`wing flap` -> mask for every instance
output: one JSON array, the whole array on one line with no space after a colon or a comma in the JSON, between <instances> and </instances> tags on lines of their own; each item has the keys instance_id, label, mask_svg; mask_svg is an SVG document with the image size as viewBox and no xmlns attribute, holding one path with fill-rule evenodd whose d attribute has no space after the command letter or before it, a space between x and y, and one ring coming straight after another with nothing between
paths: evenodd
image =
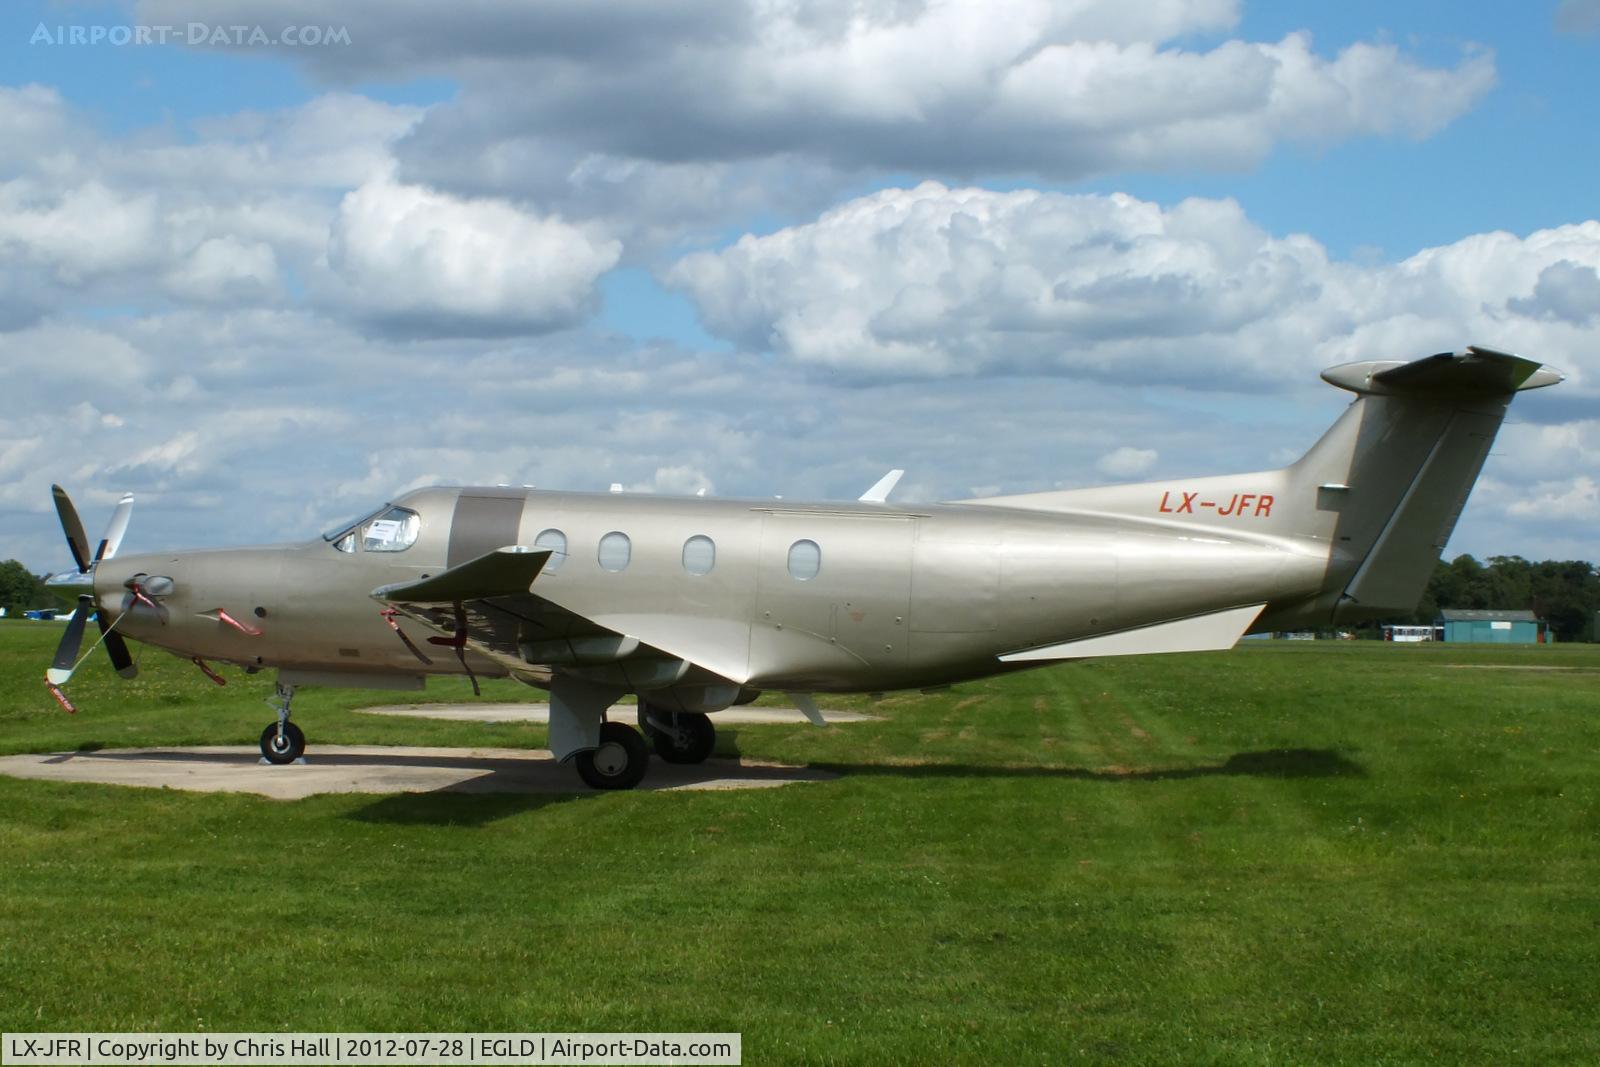
<instances>
[{"instance_id":1,"label":"wing flap","mask_svg":"<svg viewBox=\"0 0 1600 1067\"><path fill-rule=\"evenodd\" d=\"M742 685L750 679L749 654L750 629L747 623L738 620L656 614L607 614L595 615L592 621L613 631L634 636L649 648L696 665L728 681Z\"/></svg>"}]
</instances>

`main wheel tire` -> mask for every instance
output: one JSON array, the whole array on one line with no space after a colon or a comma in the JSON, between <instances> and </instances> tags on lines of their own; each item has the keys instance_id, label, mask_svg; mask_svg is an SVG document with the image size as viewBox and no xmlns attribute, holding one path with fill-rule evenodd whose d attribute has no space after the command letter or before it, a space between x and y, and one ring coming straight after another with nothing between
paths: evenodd
<instances>
[{"instance_id":1,"label":"main wheel tire","mask_svg":"<svg viewBox=\"0 0 1600 1067\"><path fill-rule=\"evenodd\" d=\"M596 789L631 789L641 781L648 767L650 749L644 738L634 729L622 723L606 722L601 725L598 748L577 754L574 758L577 771L586 784Z\"/></svg>"},{"instance_id":2,"label":"main wheel tire","mask_svg":"<svg viewBox=\"0 0 1600 1067\"><path fill-rule=\"evenodd\" d=\"M641 727L659 756L666 762L677 764L697 764L705 761L714 752L716 736L715 728L708 715L702 713L680 712L675 714L652 706L640 704Z\"/></svg>"},{"instance_id":3,"label":"main wheel tire","mask_svg":"<svg viewBox=\"0 0 1600 1067\"><path fill-rule=\"evenodd\" d=\"M281 738L278 723L273 723L264 730L260 738L260 749L265 759L270 763L280 765L292 763L303 755L306 745L306 740L302 730L291 721L284 724Z\"/></svg>"}]
</instances>

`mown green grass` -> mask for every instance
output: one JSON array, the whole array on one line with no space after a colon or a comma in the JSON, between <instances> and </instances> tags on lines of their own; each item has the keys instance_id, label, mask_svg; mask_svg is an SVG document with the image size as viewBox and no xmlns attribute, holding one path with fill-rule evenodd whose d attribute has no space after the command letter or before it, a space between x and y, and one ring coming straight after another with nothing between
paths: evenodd
<instances>
[{"instance_id":1,"label":"mown green grass","mask_svg":"<svg viewBox=\"0 0 1600 1067\"><path fill-rule=\"evenodd\" d=\"M721 751L840 768L840 780L764 791L538 796L325 796L297 802L0 779L0 1026L7 1030L741 1030L747 1063L1589 1063L1600 1061L1600 649L1412 647L1321 643L1072 665L876 703L881 723L724 728ZM251 743L267 720L267 678L236 675L218 690L185 663L150 652L140 681L124 685L96 662L73 687L80 715L61 714L39 681L59 629L0 624L0 751L188 743ZM542 728L381 719L350 711L394 694L304 691L295 707L312 743L347 742L539 746ZM486 699L537 699L538 693L504 684ZM430 699L461 699L464 685L434 683Z\"/></svg>"}]
</instances>

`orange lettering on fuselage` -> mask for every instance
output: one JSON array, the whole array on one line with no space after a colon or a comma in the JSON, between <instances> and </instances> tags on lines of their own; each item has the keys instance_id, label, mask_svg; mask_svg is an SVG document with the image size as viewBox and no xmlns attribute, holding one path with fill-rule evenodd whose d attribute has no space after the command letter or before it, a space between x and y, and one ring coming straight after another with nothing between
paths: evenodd
<instances>
[{"instance_id":1,"label":"orange lettering on fuselage","mask_svg":"<svg viewBox=\"0 0 1600 1067\"><path fill-rule=\"evenodd\" d=\"M1186 513L1193 514L1195 497L1199 494L1179 490L1179 494L1181 498L1176 507L1169 506L1170 502L1171 491L1164 491L1158 509L1159 513Z\"/></svg>"},{"instance_id":2,"label":"orange lettering on fuselage","mask_svg":"<svg viewBox=\"0 0 1600 1067\"><path fill-rule=\"evenodd\" d=\"M1167 490L1162 493L1157 510L1160 514L1196 514L1196 506L1213 511L1219 516L1269 517L1275 498L1270 494L1234 493L1224 502L1220 503L1211 500L1199 501L1199 492L1178 491ZM1177 501L1173 500L1174 491L1179 496Z\"/></svg>"}]
</instances>

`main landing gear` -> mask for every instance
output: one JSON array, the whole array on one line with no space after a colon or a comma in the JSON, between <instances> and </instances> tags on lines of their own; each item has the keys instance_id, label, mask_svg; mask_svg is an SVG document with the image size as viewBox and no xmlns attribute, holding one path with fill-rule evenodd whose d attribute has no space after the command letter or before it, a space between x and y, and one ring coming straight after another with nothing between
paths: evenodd
<instances>
[{"instance_id":1,"label":"main landing gear","mask_svg":"<svg viewBox=\"0 0 1600 1067\"><path fill-rule=\"evenodd\" d=\"M600 727L599 746L579 753L573 758L580 777L594 789L627 789L636 786L646 773L652 748L666 762L677 764L699 764L711 756L715 746L715 729L708 715L702 713L674 712L641 702L638 711L639 730L618 722L603 722Z\"/></svg>"},{"instance_id":2,"label":"main landing gear","mask_svg":"<svg viewBox=\"0 0 1600 1067\"><path fill-rule=\"evenodd\" d=\"M659 756L666 762L677 764L697 764L706 760L714 751L716 734L709 716L703 713L670 711L640 701L638 713L639 725Z\"/></svg>"},{"instance_id":3,"label":"main landing gear","mask_svg":"<svg viewBox=\"0 0 1600 1067\"><path fill-rule=\"evenodd\" d=\"M598 747L577 753L573 758L577 771L585 783L596 789L631 789L641 781L648 767L650 749L640 733L623 723L602 722Z\"/></svg>"},{"instance_id":4,"label":"main landing gear","mask_svg":"<svg viewBox=\"0 0 1600 1067\"><path fill-rule=\"evenodd\" d=\"M275 697L268 702L278 711L278 721L266 727L260 738L260 749L264 758L271 764L284 765L292 763L303 755L307 743L303 731L290 721L290 707L295 689L280 683L276 686Z\"/></svg>"},{"instance_id":5,"label":"main landing gear","mask_svg":"<svg viewBox=\"0 0 1600 1067\"><path fill-rule=\"evenodd\" d=\"M592 788L605 790L630 789L640 783L648 769L652 749L666 762L681 764L700 763L710 756L715 746L715 730L706 714L674 711L641 701L638 710L639 731L623 723L606 720L606 714L627 691L617 683L599 683L557 670L550 683L549 748L557 761L573 763L581 779Z\"/></svg>"}]
</instances>

